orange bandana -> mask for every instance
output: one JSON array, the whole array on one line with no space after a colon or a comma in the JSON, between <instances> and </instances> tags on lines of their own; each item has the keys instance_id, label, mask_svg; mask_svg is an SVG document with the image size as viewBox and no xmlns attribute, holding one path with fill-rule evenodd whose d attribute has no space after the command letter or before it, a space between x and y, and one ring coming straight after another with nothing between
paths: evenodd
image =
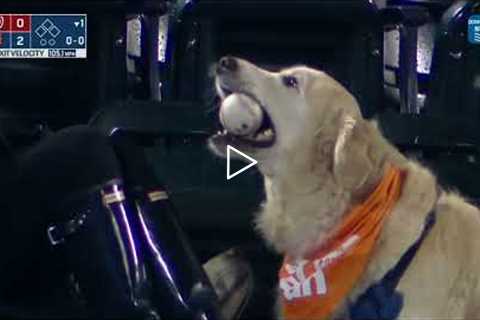
<instances>
[{"instance_id":1,"label":"orange bandana","mask_svg":"<svg viewBox=\"0 0 480 320\"><path fill-rule=\"evenodd\" d=\"M400 195L404 174L397 168L390 167L382 180L375 190L364 203L356 206L346 216L333 237L329 238L326 244L304 259L291 262L291 258L285 257L283 265L279 272L279 286L281 291L284 320L315 320L324 319L330 315L347 295L361 276L364 271L375 244L380 234L385 218L395 204Z\"/></svg>"}]
</instances>

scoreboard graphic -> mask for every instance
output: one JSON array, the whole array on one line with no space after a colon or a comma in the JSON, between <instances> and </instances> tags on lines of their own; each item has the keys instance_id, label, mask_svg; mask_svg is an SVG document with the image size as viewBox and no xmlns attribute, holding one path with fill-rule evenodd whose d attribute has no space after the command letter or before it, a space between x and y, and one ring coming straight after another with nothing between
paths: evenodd
<instances>
[{"instance_id":1,"label":"scoreboard graphic","mask_svg":"<svg viewBox=\"0 0 480 320\"><path fill-rule=\"evenodd\" d=\"M87 14L0 14L0 58L6 59L27 58L87 58Z\"/></svg>"}]
</instances>

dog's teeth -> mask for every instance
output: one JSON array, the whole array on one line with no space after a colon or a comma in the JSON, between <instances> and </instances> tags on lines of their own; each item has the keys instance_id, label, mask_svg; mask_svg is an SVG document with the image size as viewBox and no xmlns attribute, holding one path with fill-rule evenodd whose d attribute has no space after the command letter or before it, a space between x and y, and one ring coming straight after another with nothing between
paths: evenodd
<instances>
[{"instance_id":1,"label":"dog's teeth","mask_svg":"<svg viewBox=\"0 0 480 320\"><path fill-rule=\"evenodd\" d=\"M252 140L259 141L267 141L271 140L274 134L273 130L271 128L260 132L259 132L253 136L248 137Z\"/></svg>"},{"instance_id":2,"label":"dog's teeth","mask_svg":"<svg viewBox=\"0 0 480 320\"><path fill-rule=\"evenodd\" d=\"M267 140L268 138L268 137L265 132L266 131L262 131L257 137L257 140L262 141Z\"/></svg>"}]
</instances>

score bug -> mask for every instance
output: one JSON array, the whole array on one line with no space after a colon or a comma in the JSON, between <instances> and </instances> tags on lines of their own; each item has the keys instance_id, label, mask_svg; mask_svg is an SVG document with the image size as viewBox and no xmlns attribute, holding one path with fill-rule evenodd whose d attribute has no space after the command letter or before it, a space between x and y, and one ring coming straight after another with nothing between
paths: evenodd
<instances>
[{"instance_id":1,"label":"score bug","mask_svg":"<svg viewBox=\"0 0 480 320\"><path fill-rule=\"evenodd\" d=\"M31 58L32 56L36 58L86 58L87 54L87 14L0 14L0 57L9 58ZM33 49L43 54L31 55Z\"/></svg>"}]
</instances>

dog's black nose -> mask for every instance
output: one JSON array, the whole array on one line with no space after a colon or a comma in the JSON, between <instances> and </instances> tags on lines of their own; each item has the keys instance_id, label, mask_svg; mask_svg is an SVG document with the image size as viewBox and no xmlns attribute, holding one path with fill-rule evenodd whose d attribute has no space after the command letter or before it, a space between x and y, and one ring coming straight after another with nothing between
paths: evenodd
<instances>
[{"instance_id":1,"label":"dog's black nose","mask_svg":"<svg viewBox=\"0 0 480 320\"><path fill-rule=\"evenodd\" d=\"M222 57L219 61L217 65L217 73L231 72L235 72L238 68L238 62L236 58L229 56L225 56L227 57Z\"/></svg>"}]
</instances>

